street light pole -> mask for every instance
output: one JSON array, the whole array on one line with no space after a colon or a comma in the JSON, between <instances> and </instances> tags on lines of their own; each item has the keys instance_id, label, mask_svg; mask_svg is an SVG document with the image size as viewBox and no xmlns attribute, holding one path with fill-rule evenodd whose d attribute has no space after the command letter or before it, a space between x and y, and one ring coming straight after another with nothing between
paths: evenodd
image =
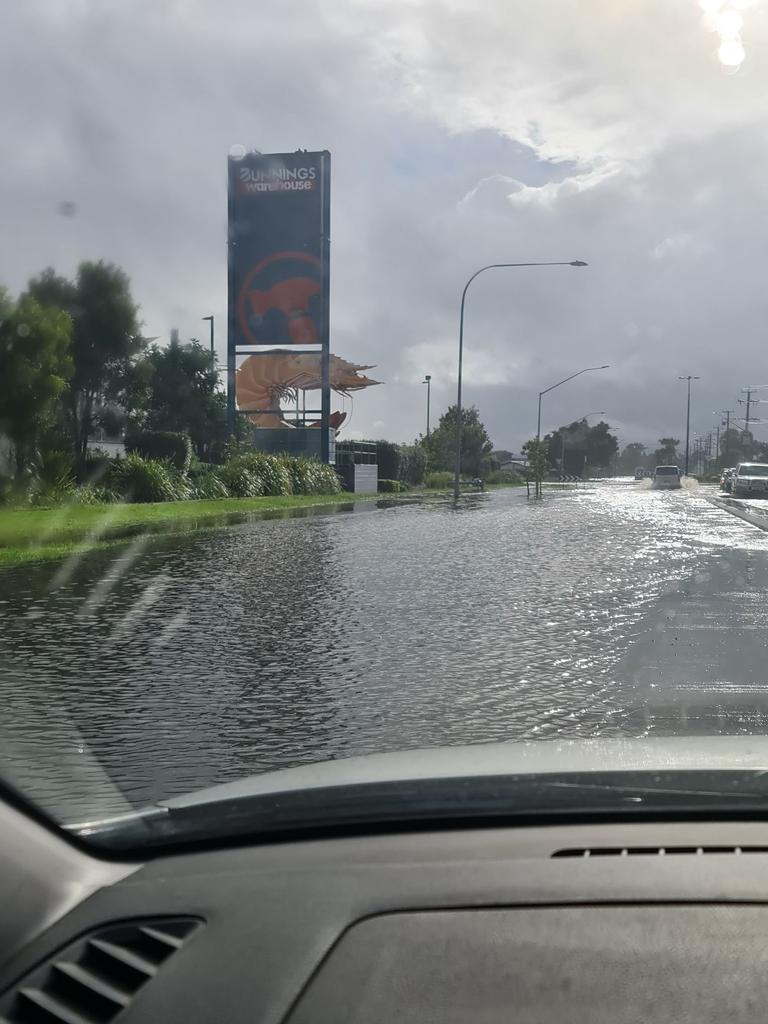
<instances>
[{"instance_id":1,"label":"street light pole","mask_svg":"<svg viewBox=\"0 0 768 1024\"><path fill-rule=\"evenodd\" d=\"M573 261L561 261L493 264L482 267L470 276L465 285L461 295L458 366L455 447L454 498L455 503L459 500L460 490L462 423L462 388L463 344L465 301L469 286L481 273L493 269L530 267L561 266L584 267L588 265L585 261L575 260Z\"/></svg>"},{"instance_id":2,"label":"street light pole","mask_svg":"<svg viewBox=\"0 0 768 1024\"><path fill-rule=\"evenodd\" d=\"M609 368L610 363L601 366L589 367L582 369L551 386L539 392L538 397L537 429L536 438L539 442L541 431L541 405L542 397L549 392L566 383L584 373Z\"/></svg>"},{"instance_id":3,"label":"street light pole","mask_svg":"<svg viewBox=\"0 0 768 1024\"><path fill-rule=\"evenodd\" d=\"M212 365L215 360L214 327L214 315L210 315L200 318L204 321L209 321L210 325L210 346Z\"/></svg>"},{"instance_id":4,"label":"street light pole","mask_svg":"<svg viewBox=\"0 0 768 1024\"><path fill-rule=\"evenodd\" d=\"M687 477L689 470L689 453L690 431L690 412L691 390L691 380L700 380L699 376L688 375L686 376L679 376L678 379L687 381L687 402L686 425L685 467L685 474Z\"/></svg>"},{"instance_id":5,"label":"street light pole","mask_svg":"<svg viewBox=\"0 0 768 1024\"><path fill-rule=\"evenodd\" d=\"M427 374L422 383L427 384L427 396L426 419L426 436L430 437L430 402L431 380L431 375Z\"/></svg>"}]
</instances>

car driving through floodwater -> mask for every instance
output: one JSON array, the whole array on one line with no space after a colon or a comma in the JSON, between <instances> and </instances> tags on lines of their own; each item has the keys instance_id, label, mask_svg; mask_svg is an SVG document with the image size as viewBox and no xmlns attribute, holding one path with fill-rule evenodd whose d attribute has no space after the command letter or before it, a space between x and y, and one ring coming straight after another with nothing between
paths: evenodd
<instances>
[{"instance_id":1,"label":"car driving through floodwater","mask_svg":"<svg viewBox=\"0 0 768 1024\"><path fill-rule=\"evenodd\" d=\"M680 468L669 464L668 466L657 466L653 473L652 485L653 489L678 489L682 486Z\"/></svg>"}]
</instances>

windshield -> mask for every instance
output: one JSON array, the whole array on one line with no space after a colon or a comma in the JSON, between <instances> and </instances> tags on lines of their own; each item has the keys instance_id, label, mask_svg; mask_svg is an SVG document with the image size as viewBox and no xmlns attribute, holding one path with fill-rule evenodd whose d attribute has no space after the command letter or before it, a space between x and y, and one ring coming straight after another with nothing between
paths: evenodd
<instances>
[{"instance_id":1,"label":"windshield","mask_svg":"<svg viewBox=\"0 0 768 1024\"><path fill-rule=\"evenodd\" d=\"M386 787L386 779L472 774L475 754L499 743L490 775L581 771L611 771L676 763L674 751L695 739L685 770L707 765L717 740L721 766L750 767L737 743L768 734L764 607L768 593L768 500L734 474L768 477L768 386L764 378L764 229L768 0L649 0L645 3L399 0L277 3L32 0L7 6L0 40L4 141L0 186L0 783L60 824L82 825L184 803L184 823L226 783L241 796L291 785L309 793L301 811L323 823L335 813L311 777ZM429 790L425 808L470 799ZM528 787L526 799L548 804L554 790ZM211 813L205 827L226 833L228 817Z\"/></svg>"}]
</instances>

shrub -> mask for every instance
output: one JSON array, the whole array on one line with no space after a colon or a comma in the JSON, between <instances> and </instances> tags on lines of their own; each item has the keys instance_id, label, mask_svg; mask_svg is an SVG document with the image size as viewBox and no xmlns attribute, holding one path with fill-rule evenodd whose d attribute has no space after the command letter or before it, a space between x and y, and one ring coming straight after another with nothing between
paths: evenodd
<instances>
[{"instance_id":1,"label":"shrub","mask_svg":"<svg viewBox=\"0 0 768 1024\"><path fill-rule=\"evenodd\" d=\"M497 470L488 474L486 481L489 484L517 484L522 482L523 478L517 473L511 470Z\"/></svg>"},{"instance_id":2,"label":"shrub","mask_svg":"<svg viewBox=\"0 0 768 1024\"><path fill-rule=\"evenodd\" d=\"M5 475L0 475L0 504L5 505L10 505L15 503L17 496L17 490L13 477Z\"/></svg>"},{"instance_id":3,"label":"shrub","mask_svg":"<svg viewBox=\"0 0 768 1024\"><path fill-rule=\"evenodd\" d=\"M73 457L69 452L62 450L50 450L44 452L40 455L37 470L37 476L40 482L47 485L57 484L61 481L74 479Z\"/></svg>"},{"instance_id":4,"label":"shrub","mask_svg":"<svg viewBox=\"0 0 768 1024\"><path fill-rule=\"evenodd\" d=\"M399 493L407 490L408 486L403 481L388 479L380 479L378 481L378 491L382 493Z\"/></svg>"},{"instance_id":5,"label":"shrub","mask_svg":"<svg viewBox=\"0 0 768 1024\"><path fill-rule=\"evenodd\" d=\"M71 504L78 505L92 505L113 503L120 501L120 495L109 487L87 485L76 488L72 493L70 499Z\"/></svg>"},{"instance_id":6,"label":"shrub","mask_svg":"<svg viewBox=\"0 0 768 1024\"><path fill-rule=\"evenodd\" d=\"M114 463L114 460L105 452L98 449L89 449L86 454L84 465L84 474L81 482L91 485L95 485L106 478L111 474Z\"/></svg>"},{"instance_id":7,"label":"shrub","mask_svg":"<svg viewBox=\"0 0 768 1024\"><path fill-rule=\"evenodd\" d=\"M169 464L144 458L135 452L131 452L125 459L115 463L110 478L109 485L122 500L134 503L172 501L189 496L189 491L178 478Z\"/></svg>"},{"instance_id":8,"label":"shrub","mask_svg":"<svg viewBox=\"0 0 768 1024\"><path fill-rule=\"evenodd\" d=\"M319 463L313 463L313 478L315 481L315 488L313 493L324 494L336 494L341 493L342 489L341 481L333 465Z\"/></svg>"},{"instance_id":9,"label":"shrub","mask_svg":"<svg viewBox=\"0 0 768 1024\"><path fill-rule=\"evenodd\" d=\"M413 486L419 485L424 482L427 466L427 450L420 444L400 445L400 462L399 479Z\"/></svg>"},{"instance_id":10,"label":"shrub","mask_svg":"<svg viewBox=\"0 0 768 1024\"><path fill-rule=\"evenodd\" d=\"M377 460L380 476L386 479L399 479L401 475L400 467L401 465L401 459L400 446L395 443L383 440L379 440L375 442L377 446Z\"/></svg>"},{"instance_id":11,"label":"shrub","mask_svg":"<svg viewBox=\"0 0 768 1024\"><path fill-rule=\"evenodd\" d=\"M231 496L237 498L256 497L264 495L264 484L262 479L238 457L232 459L219 470L219 476Z\"/></svg>"},{"instance_id":12,"label":"shrub","mask_svg":"<svg viewBox=\"0 0 768 1024\"><path fill-rule=\"evenodd\" d=\"M282 456L281 461L288 472L291 482L292 493L302 495L339 493L341 489L341 483L333 467L321 463L315 460L297 456Z\"/></svg>"},{"instance_id":13,"label":"shrub","mask_svg":"<svg viewBox=\"0 0 768 1024\"><path fill-rule=\"evenodd\" d=\"M161 461L167 461L176 469L185 474L189 468L192 454L192 447L190 439L186 434L167 431L135 431L126 436L125 445L127 453L136 452L146 460Z\"/></svg>"},{"instance_id":14,"label":"shrub","mask_svg":"<svg viewBox=\"0 0 768 1024\"><path fill-rule=\"evenodd\" d=\"M427 474L425 482L427 488L436 489L445 489L453 484L454 474L448 471L440 471Z\"/></svg>"},{"instance_id":15,"label":"shrub","mask_svg":"<svg viewBox=\"0 0 768 1024\"><path fill-rule=\"evenodd\" d=\"M257 494L272 496L292 494L290 473L280 458L257 451L252 451L247 453L236 455L227 462L225 469L232 469L236 474L243 471L259 481L260 487ZM227 475L222 474L222 478L229 484ZM251 494L244 494L241 496L256 496Z\"/></svg>"},{"instance_id":16,"label":"shrub","mask_svg":"<svg viewBox=\"0 0 768 1024\"><path fill-rule=\"evenodd\" d=\"M41 480L34 480L28 491L28 502L35 507L54 507L70 503L77 490L76 486L72 478L66 474L58 479L48 482Z\"/></svg>"},{"instance_id":17,"label":"shrub","mask_svg":"<svg viewBox=\"0 0 768 1024\"><path fill-rule=\"evenodd\" d=\"M229 496L229 491L218 468L211 465L201 464L190 469L188 477L192 492L192 497L200 499L210 499L225 498Z\"/></svg>"}]
</instances>

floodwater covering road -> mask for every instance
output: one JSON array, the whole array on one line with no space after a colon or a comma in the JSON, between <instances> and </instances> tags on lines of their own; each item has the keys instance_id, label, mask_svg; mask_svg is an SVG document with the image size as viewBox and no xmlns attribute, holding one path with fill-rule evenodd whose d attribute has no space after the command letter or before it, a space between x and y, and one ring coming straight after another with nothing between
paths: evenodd
<instances>
[{"instance_id":1,"label":"floodwater covering road","mask_svg":"<svg viewBox=\"0 0 768 1024\"><path fill-rule=\"evenodd\" d=\"M459 511L437 502L380 508L360 502L346 511L272 520L177 536L144 538L61 565L42 565L0 571L0 697L3 706L2 773L23 777L26 791L56 798L63 815L92 795L103 770L134 805L238 777L302 763L409 747L570 736L768 732L768 678L765 642L768 619L768 535L708 501L712 488L657 492L623 479L550 494L537 504L515 489L467 497Z\"/></svg>"}]
</instances>

